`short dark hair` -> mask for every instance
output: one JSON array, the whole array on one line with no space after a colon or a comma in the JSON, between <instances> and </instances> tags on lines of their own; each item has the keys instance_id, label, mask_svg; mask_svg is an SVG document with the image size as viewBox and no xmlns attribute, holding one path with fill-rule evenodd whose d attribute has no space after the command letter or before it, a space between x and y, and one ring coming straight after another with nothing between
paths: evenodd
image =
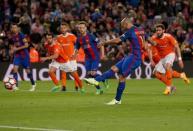
<instances>
[{"instance_id":1,"label":"short dark hair","mask_svg":"<svg viewBox=\"0 0 193 131\"><path fill-rule=\"evenodd\" d=\"M159 24L155 25L155 28L163 28L161 29L165 30L165 26L162 24Z\"/></svg>"},{"instance_id":2,"label":"short dark hair","mask_svg":"<svg viewBox=\"0 0 193 131\"><path fill-rule=\"evenodd\" d=\"M11 26L15 26L14 25L18 26L18 24L14 22L13 23L12 21Z\"/></svg>"},{"instance_id":3,"label":"short dark hair","mask_svg":"<svg viewBox=\"0 0 193 131\"><path fill-rule=\"evenodd\" d=\"M53 37L54 36L53 33L49 32L45 34L47 35L45 36L52 36Z\"/></svg>"},{"instance_id":4,"label":"short dark hair","mask_svg":"<svg viewBox=\"0 0 193 131\"><path fill-rule=\"evenodd\" d=\"M80 21L79 20L78 25L83 24L84 24L86 27L88 23L85 21Z\"/></svg>"},{"instance_id":5,"label":"short dark hair","mask_svg":"<svg viewBox=\"0 0 193 131\"><path fill-rule=\"evenodd\" d=\"M64 25L65 26L69 27L69 24L66 22L61 22L60 26Z\"/></svg>"}]
</instances>

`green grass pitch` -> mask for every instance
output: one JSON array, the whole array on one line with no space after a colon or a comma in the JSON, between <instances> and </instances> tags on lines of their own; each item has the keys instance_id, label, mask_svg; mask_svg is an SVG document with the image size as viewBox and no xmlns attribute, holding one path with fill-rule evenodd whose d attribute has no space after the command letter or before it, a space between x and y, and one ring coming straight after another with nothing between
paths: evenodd
<instances>
[{"instance_id":1,"label":"green grass pitch","mask_svg":"<svg viewBox=\"0 0 193 131\"><path fill-rule=\"evenodd\" d=\"M114 98L117 84L117 80L109 80L110 88L102 95L96 96L94 87L84 84L86 89L86 94L82 94L74 92L74 85L72 81L67 81L68 92L59 92L51 93L50 90L53 85L51 81L37 81L37 90L34 92L30 92L26 91L30 88L29 82L20 82L20 90L15 92L10 92L4 89L2 82L0 84L0 126L4 125L21 127L40 128L65 130L82 131L193 131L193 84L187 85L180 79L175 79L174 83L178 89L175 94L168 96L161 95L165 88L158 80L153 79L149 80L144 79L140 80L128 80L127 82L125 91L122 98L122 105L108 106L103 103L108 102ZM0 131L12 131L25 130L23 129L10 129L1 127ZM191 79L192 83L193 79Z\"/></svg>"}]
</instances>

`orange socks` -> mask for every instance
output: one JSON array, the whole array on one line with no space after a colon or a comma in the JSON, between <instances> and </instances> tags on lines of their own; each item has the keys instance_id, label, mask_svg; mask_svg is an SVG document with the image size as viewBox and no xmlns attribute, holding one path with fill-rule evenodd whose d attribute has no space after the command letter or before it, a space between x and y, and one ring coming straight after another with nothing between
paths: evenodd
<instances>
[{"instance_id":1,"label":"orange socks","mask_svg":"<svg viewBox=\"0 0 193 131\"><path fill-rule=\"evenodd\" d=\"M77 87L82 88L82 81L81 81L77 72L73 72L72 75L73 76L75 81L76 81L77 85Z\"/></svg>"},{"instance_id":2,"label":"orange socks","mask_svg":"<svg viewBox=\"0 0 193 131\"><path fill-rule=\"evenodd\" d=\"M59 82L56 77L55 72L49 72L49 76L50 76L54 84L57 86L59 85Z\"/></svg>"},{"instance_id":3,"label":"orange socks","mask_svg":"<svg viewBox=\"0 0 193 131\"><path fill-rule=\"evenodd\" d=\"M62 84L63 85L61 86L66 87L66 73L63 71L62 70L61 76L62 80L61 78Z\"/></svg>"},{"instance_id":4,"label":"orange socks","mask_svg":"<svg viewBox=\"0 0 193 131\"><path fill-rule=\"evenodd\" d=\"M175 78L180 78L181 75L182 74L174 70L172 72L172 77Z\"/></svg>"},{"instance_id":5,"label":"orange socks","mask_svg":"<svg viewBox=\"0 0 193 131\"><path fill-rule=\"evenodd\" d=\"M165 75L168 81L167 83L169 84L166 86L171 86L172 84L172 71L168 70L167 69Z\"/></svg>"},{"instance_id":6,"label":"orange socks","mask_svg":"<svg viewBox=\"0 0 193 131\"><path fill-rule=\"evenodd\" d=\"M160 73L158 72L156 72L155 75L155 77L161 81L166 85L168 85L168 81L166 77Z\"/></svg>"}]
</instances>

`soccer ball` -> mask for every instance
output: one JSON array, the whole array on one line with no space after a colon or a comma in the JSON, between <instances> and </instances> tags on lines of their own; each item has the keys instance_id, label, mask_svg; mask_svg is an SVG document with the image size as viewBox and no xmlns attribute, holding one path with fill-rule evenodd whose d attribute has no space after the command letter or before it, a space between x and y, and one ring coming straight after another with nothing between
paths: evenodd
<instances>
[{"instance_id":1,"label":"soccer ball","mask_svg":"<svg viewBox=\"0 0 193 131\"><path fill-rule=\"evenodd\" d=\"M10 77L6 77L3 81L4 85L7 90L13 90L16 86L16 80L14 78Z\"/></svg>"}]
</instances>

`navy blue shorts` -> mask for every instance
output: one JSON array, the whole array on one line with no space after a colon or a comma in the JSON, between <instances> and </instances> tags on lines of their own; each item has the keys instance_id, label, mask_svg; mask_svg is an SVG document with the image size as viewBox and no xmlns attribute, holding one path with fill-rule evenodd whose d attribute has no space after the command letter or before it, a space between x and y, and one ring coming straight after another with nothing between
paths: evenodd
<instances>
[{"instance_id":1,"label":"navy blue shorts","mask_svg":"<svg viewBox=\"0 0 193 131\"><path fill-rule=\"evenodd\" d=\"M137 68L141 65L142 62L140 58L138 58L132 54L128 56L126 56L121 60L117 63L115 65L119 70L119 72L118 73L124 76L125 77L126 77L132 73Z\"/></svg>"},{"instance_id":2,"label":"navy blue shorts","mask_svg":"<svg viewBox=\"0 0 193 131\"><path fill-rule=\"evenodd\" d=\"M85 65L86 71L97 71L99 66L99 60L85 60Z\"/></svg>"},{"instance_id":3,"label":"navy blue shorts","mask_svg":"<svg viewBox=\"0 0 193 131\"><path fill-rule=\"evenodd\" d=\"M18 66L22 65L21 66L26 69L29 68L30 68L30 58L28 57L24 57L24 58L20 56L16 57L14 57L13 64Z\"/></svg>"}]
</instances>

